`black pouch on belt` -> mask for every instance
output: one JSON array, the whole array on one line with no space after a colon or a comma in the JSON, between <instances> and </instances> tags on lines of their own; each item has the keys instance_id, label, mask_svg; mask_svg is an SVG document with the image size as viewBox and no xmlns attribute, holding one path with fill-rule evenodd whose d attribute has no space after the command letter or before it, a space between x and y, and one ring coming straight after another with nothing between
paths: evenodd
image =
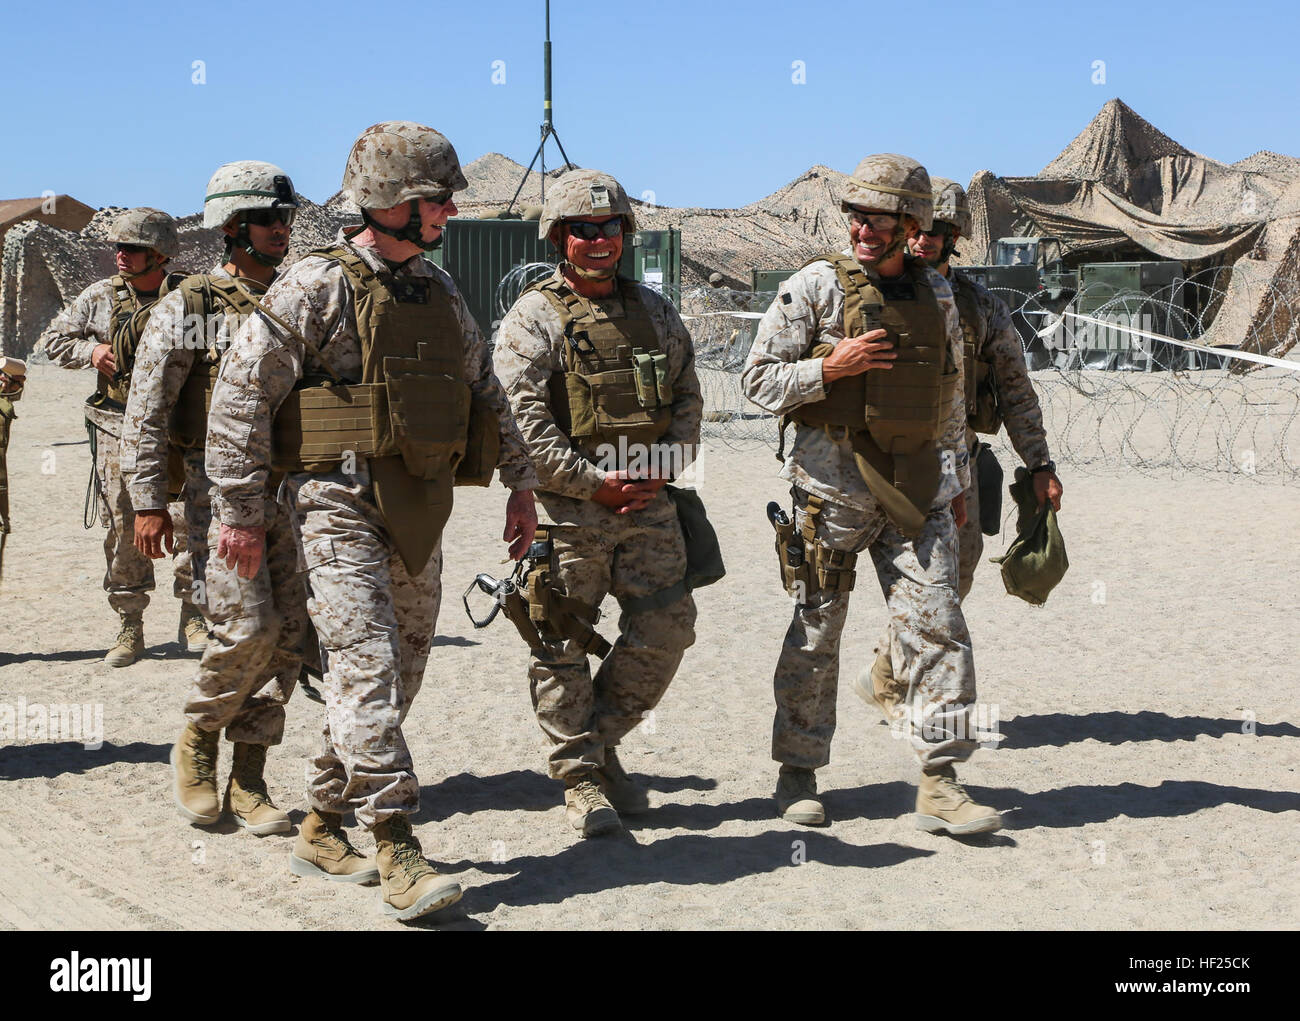
<instances>
[{"instance_id":1,"label":"black pouch on belt","mask_svg":"<svg viewBox=\"0 0 1300 1021\"><path fill-rule=\"evenodd\" d=\"M974 461L980 504L980 528L984 535L996 536L1001 532L1003 471L990 446L980 442Z\"/></svg>"}]
</instances>

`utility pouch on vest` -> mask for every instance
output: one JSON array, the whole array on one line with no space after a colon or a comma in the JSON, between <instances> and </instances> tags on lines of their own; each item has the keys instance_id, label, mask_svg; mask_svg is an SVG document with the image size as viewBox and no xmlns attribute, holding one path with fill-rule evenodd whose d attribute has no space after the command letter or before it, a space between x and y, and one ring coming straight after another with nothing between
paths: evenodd
<instances>
[{"instance_id":1,"label":"utility pouch on vest","mask_svg":"<svg viewBox=\"0 0 1300 1021\"><path fill-rule=\"evenodd\" d=\"M990 536L998 535L1001 530L1003 471L992 449L988 444L980 443L976 454L972 461L980 504L980 527L983 534Z\"/></svg>"},{"instance_id":2,"label":"utility pouch on vest","mask_svg":"<svg viewBox=\"0 0 1300 1021\"><path fill-rule=\"evenodd\" d=\"M660 352L646 352L638 348L633 350L632 355L636 373L635 383L638 400L643 408L654 409L671 404L671 388L667 378L668 366L667 354Z\"/></svg>"},{"instance_id":3,"label":"utility pouch on vest","mask_svg":"<svg viewBox=\"0 0 1300 1021\"><path fill-rule=\"evenodd\" d=\"M671 408L659 408L654 397L653 369L648 366L651 384L647 391L643 386L643 374L637 369L623 369L587 374L568 372L565 376L565 385L569 401L570 435L573 440L599 436L605 439L627 434L630 440L638 440L637 433L644 432L648 442L652 442L666 431L671 420ZM647 393L650 400L649 406L642 401Z\"/></svg>"},{"instance_id":4,"label":"utility pouch on vest","mask_svg":"<svg viewBox=\"0 0 1300 1021\"><path fill-rule=\"evenodd\" d=\"M375 419L380 415L387 421L388 407L385 390L378 384L312 384L296 388L286 397L272 423L272 468L277 471L329 471L339 466L350 452L356 458L369 458L377 453Z\"/></svg>"},{"instance_id":5,"label":"utility pouch on vest","mask_svg":"<svg viewBox=\"0 0 1300 1021\"><path fill-rule=\"evenodd\" d=\"M468 434L464 456L456 468L455 485L490 486L500 455L500 418L483 399L473 396L471 401Z\"/></svg>"},{"instance_id":6,"label":"utility pouch on vest","mask_svg":"<svg viewBox=\"0 0 1300 1021\"><path fill-rule=\"evenodd\" d=\"M208 362L200 362L195 364L191 372L184 382L173 410L169 431L169 437L172 444L183 449L204 449L206 441L207 423L214 387L219 374L219 366Z\"/></svg>"},{"instance_id":7,"label":"utility pouch on vest","mask_svg":"<svg viewBox=\"0 0 1300 1021\"><path fill-rule=\"evenodd\" d=\"M453 473L464 455L470 418L471 391L464 382L430 369L429 364L421 359L389 357L383 359L392 439L410 474L425 481Z\"/></svg>"}]
</instances>

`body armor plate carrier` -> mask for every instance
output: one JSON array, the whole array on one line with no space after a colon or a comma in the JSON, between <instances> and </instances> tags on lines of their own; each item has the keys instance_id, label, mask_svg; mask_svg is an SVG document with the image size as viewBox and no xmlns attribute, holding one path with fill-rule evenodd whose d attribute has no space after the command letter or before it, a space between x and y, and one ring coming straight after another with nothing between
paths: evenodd
<instances>
[{"instance_id":1,"label":"body armor plate carrier","mask_svg":"<svg viewBox=\"0 0 1300 1021\"><path fill-rule=\"evenodd\" d=\"M667 354L660 351L657 333L633 282L619 277L618 292L622 308L607 299L593 301L574 293L558 275L532 286L547 298L562 321L565 349L565 371L555 373L551 380L552 408L557 424L577 450L590 460L600 459L598 450L604 443L617 446L621 436L626 445L656 443L670 427L672 395Z\"/></svg>"},{"instance_id":2,"label":"body armor plate carrier","mask_svg":"<svg viewBox=\"0 0 1300 1021\"><path fill-rule=\"evenodd\" d=\"M1002 419L993 362L984 355L981 346L990 325L981 313L974 285L959 273L953 272L950 277L963 335L967 420L971 429L978 433L997 434L1002 424Z\"/></svg>"},{"instance_id":3,"label":"body armor plate carrier","mask_svg":"<svg viewBox=\"0 0 1300 1021\"><path fill-rule=\"evenodd\" d=\"M349 248L337 246L312 253L338 263L353 286L357 327L362 349L362 378L358 383L317 377L303 379L282 404L273 423L273 469L288 471L328 472L346 468L348 459L367 458L375 499L393 541L409 572L417 575L427 563L451 511L453 484L489 484L499 455L499 422L489 407L474 400L464 377L464 337L447 291L431 278L379 276Z\"/></svg>"},{"instance_id":4,"label":"body armor plate carrier","mask_svg":"<svg viewBox=\"0 0 1300 1021\"><path fill-rule=\"evenodd\" d=\"M832 435L843 429L852 443L858 468L872 493L900 532L916 538L940 484L941 467L937 447L958 381L956 365L949 365L945 319L921 263L908 258L904 276L895 281L873 282L851 256L836 252L809 261L832 263L844 292L844 336L854 337L873 329L885 329L897 356L891 369L859 373L827 385L825 400L800 405L789 416L799 423L826 428ZM826 357L834 349L832 344L813 344L803 357ZM882 285L890 292L887 300L882 292Z\"/></svg>"}]
</instances>

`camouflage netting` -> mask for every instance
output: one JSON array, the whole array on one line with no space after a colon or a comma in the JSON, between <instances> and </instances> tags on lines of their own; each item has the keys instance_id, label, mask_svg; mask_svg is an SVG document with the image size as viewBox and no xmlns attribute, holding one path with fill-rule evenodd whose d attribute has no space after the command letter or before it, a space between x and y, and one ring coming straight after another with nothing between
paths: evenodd
<instances>
[{"instance_id":1,"label":"camouflage netting","mask_svg":"<svg viewBox=\"0 0 1300 1021\"><path fill-rule=\"evenodd\" d=\"M1126 257L1180 260L1189 275L1222 267L1229 277L1223 311L1203 338L1205 343L1281 355L1295 345L1297 332L1291 309L1300 303L1300 160L1264 150L1234 164L1223 164L1190 151L1169 138L1119 100L1110 100L1083 132L1035 177L998 177L988 171L977 172L969 188L974 234L960 246L965 254L954 263L983 263L990 242L1004 236L1059 236L1068 261L1075 262L1121 254Z\"/></svg>"}]
</instances>

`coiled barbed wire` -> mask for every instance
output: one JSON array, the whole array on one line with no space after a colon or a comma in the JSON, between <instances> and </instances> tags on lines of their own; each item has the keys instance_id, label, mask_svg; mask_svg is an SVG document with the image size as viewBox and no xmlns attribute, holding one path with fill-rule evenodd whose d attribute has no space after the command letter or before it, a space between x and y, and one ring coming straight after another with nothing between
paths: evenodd
<instances>
[{"instance_id":1,"label":"coiled barbed wire","mask_svg":"<svg viewBox=\"0 0 1300 1021\"><path fill-rule=\"evenodd\" d=\"M1300 484L1300 369L1257 364L1235 357L1230 347L1212 355L1130 335L1122 327L1144 322L1147 331L1193 342L1214 339L1216 321L1237 330L1245 349L1282 354L1293 350L1300 321L1300 301L1293 289L1267 281L1233 280L1228 267L1201 272L1149 294L1124 293L1107 296L1081 291L1064 303L1041 291L1031 294L998 287L992 290L1008 304L1026 353L1054 459L1077 472L1100 473L1129 470L1160 477L1223 474L1236 479ZM778 292L754 292L696 286L683 292L682 308L695 343L697 369L704 395L704 435L739 449L762 445L776 450L778 419L747 401L739 380L759 319ZM1066 312L1090 306L1089 317L1118 323L1114 336L1071 330ZM1019 462L1004 430L995 437L984 436L1007 466Z\"/></svg>"}]
</instances>

